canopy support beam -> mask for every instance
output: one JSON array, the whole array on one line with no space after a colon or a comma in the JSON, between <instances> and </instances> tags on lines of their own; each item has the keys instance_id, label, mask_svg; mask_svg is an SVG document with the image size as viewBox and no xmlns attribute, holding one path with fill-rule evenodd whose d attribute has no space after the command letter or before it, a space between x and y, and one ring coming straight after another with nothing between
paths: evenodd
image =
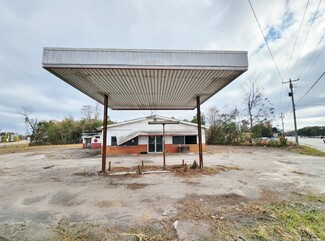
<instances>
[{"instance_id":1,"label":"canopy support beam","mask_svg":"<svg viewBox=\"0 0 325 241\"><path fill-rule=\"evenodd\" d=\"M166 157L165 140L165 125L168 124L179 124L179 121L159 121L155 120L157 121L149 121L148 124L151 125L161 124L163 127L163 134L162 138L163 146L163 169L167 168L166 167Z\"/></svg>"},{"instance_id":2,"label":"canopy support beam","mask_svg":"<svg viewBox=\"0 0 325 241\"><path fill-rule=\"evenodd\" d=\"M103 132L102 149L102 173L106 173L106 159L107 141L107 121L108 103L108 96L106 95L104 95L104 109L103 126Z\"/></svg>"},{"instance_id":3,"label":"canopy support beam","mask_svg":"<svg viewBox=\"0 0 325 241\"><path fill-rule=\"evenodd\" d=\"M198 131L199 153L199 161L200 167L202 170L203 166L203 159L202 142L202 137L201 122L201 118L200 101L200 96L197 96L196 100L197 102L197 117Z\"/></svg>"}]
</instances>

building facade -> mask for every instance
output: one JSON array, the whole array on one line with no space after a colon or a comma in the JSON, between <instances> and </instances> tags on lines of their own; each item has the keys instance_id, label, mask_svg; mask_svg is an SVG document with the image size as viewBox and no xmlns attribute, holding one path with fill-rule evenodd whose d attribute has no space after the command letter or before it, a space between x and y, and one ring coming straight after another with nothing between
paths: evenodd
<instances>
[{"instance_id":1,"label":"building facade","mask_svg":"<svg viewBox=\"0 0 325 241\"><path fill-rule=\"evenodd\" d=\"M85 133L82 135L82 139L83 149L101 149L101 145L102 135L101 133Z\"/></svg>"},{"instance_id":2,"label":"building facade","mask_svg":"<svg viewBox=\"0 0 325 241\"><path fill-rule=\"evenodd\" d=\"M163 125L149 125L149 122L156 121L178 121L173 118L170 118L154 115L152 116L145 117L107 126L107 144L106 148L107 154L134 154L157 153L163 152ZM171 124L165 125L165 143L166 153L176 153L185 150L191 152L198 152L198 133L197 124L185 121L180 121L179 119L179 124ZM206 126L202 126L202 130L203 150L205 150L205 134Z\"/></svg>"}]
</instances>

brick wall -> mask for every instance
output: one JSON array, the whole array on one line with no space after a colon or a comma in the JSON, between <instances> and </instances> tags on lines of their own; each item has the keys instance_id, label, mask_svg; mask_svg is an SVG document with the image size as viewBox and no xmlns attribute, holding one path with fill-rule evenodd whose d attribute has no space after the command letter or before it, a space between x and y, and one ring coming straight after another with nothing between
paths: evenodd
<instances>
[{"instance_id":1,"label":"brick wall","mask_svg":"<svg viewBox=\"0 0 325 241\"><path fill-rule=\"evenodd\" d=\"M147 145L139 145L137 146L107 146L106 149L107 154L113 155L126 154L139 154L142 152L148 152ZM177 153L179 152L179 148L178 145L168 144L166 144L166 152L169 153ZM199 149L197 144L190 144L185 146L189 146L190 153L191 152L198 152ZM205 151L205 144L202 144L203 151Z\"/></svg>"}]
</instances>

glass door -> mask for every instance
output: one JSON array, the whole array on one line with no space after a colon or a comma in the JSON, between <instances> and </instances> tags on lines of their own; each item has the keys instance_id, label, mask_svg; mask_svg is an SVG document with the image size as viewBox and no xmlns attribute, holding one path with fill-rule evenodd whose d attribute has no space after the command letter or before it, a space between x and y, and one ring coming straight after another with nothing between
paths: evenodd
<instances>
[{"instance_id":1,"label":"glass door","mask_svg":"<svg viewBox=\"0 0 325 241\"><path fill-rule=\"evenodd\" d=\"M148 136L148 152L155 152L155 136Z\"/></svg>"},{"instance_id":2,"label":"glass door","mask_svg":"<svg viewBox=\"0 0 325 241\"><path fill-rule=\"evenodd\" d=\"M156 136L156 152L162 152L163 150L162 136Z\"/></svg>"},{"instance_id":3,"label":"glass door","mask_svg":"<svg viewBox=\"0 0 325 241\"><path fill-rule=\"evenodd\" d=\"M148 136L148 152L161 152L163 151L163 147L162 136Z\"/></svg>"}]
</instances>

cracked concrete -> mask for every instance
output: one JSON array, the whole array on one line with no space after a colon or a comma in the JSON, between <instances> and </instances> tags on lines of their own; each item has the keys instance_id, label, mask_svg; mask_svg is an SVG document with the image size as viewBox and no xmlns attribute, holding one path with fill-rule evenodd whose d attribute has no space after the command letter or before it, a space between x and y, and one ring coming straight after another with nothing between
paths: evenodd
<instances>
[{"instance_id":1,"label":"cracked concrete","mask_svg":"<svg viewBox=\"0 0 325 241\"><path fill-rule=\"evenodd\" d=\"M266 189L284 195L292 192L325 194L325 158L305 156L293 153L286 150L277 148L237 147L220 146L210 147L204 155L204 165L213 167L217 165L236 166L241 170L232 170L214 175L184 176L178 176L173 173L165 173L144 175L135 177L126 176L120 177L109 177L96 174L101 168L101 157L95 153L90 153L85 150L73 148L48 148L25 152L5 154L0 155L0 236L7 237L12 237L14 231L10 232L10 225L25 225L21 232L25 240L41 240L55 234L51 230L63 217L67 217L71 222L87 222L126 229L134 225L140 225L151 220L164 220L177 214L180 206L180 200L193 195L235 195L251 200L260 198L262 190ZM109 156L107 160L112 162L112 166L134 166L139 164L143 161L152 165L162 165L162 155L130 155L128 156ZM188 165L198 158L197 154L173 154L167 155L167 165L174 164L181 164L183 158ZM45 236L32 236L36 225ZM82 176L74 174L83 172L92 173L95 175ZM42 167L55 165L47 170Z\"/></svg>"}]
</instances>

